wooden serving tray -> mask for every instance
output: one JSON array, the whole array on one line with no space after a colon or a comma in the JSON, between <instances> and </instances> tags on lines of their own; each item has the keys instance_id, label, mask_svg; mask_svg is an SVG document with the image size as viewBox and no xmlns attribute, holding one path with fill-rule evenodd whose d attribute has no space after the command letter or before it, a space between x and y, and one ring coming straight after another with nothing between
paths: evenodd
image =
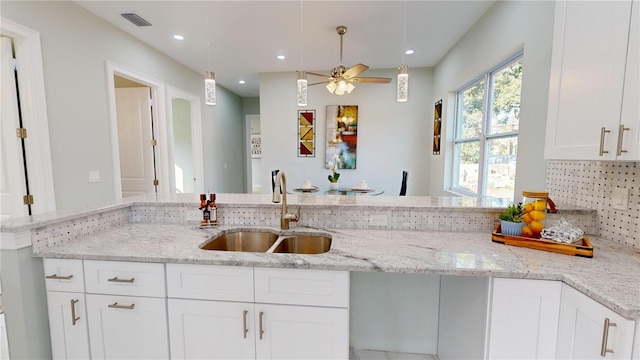
<instances>
[{"instance_id":1,"label":"wooden serving tray","mask_svg":"<svg viewBox=\"0 0 640 360\"><path fill-rule=\"evenodd\" d=\"M493 228L492 239L493 242L509 245L529 248L533 249L553 252L570 255L592 258L593 256L593 247L588 238L584 235L581 241L573 244L558 243L550 240L530 238L526 237L509 235L501 233L500 223Z\"/></svg>"}]
</instances>

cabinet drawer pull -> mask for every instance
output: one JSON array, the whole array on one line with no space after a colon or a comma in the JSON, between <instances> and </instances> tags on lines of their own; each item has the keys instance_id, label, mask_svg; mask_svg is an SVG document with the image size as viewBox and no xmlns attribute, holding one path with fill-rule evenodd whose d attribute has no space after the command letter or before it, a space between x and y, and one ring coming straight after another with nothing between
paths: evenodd
<instances>
[{"instance_id":1,"label":"cabinet drawer pull","mask_svg":"<svg viewBox=\"0 0 640 360\"><path fill-rule=\"evenodd\" d=\"M259 339L262 340L263 338L264 331L263 328L263 317L264 313L261 311L260 313L259 311Z\"/></svg>"},{"instance_id":2,"label":"cabinet drawer pull","mask_svg":"<svg viewBox=\"0 0 640 360\"><path fill-rule=\"evenodd\" d=\"M619 128L618 138L617 149L617 155L619 156L623 154L623 153L627 153L627 150L622 149L623 143L624 130L625 131L629 131L630 129L631 128L627 128L623 125L620 125Z\"/></svg>"},{"instance_id":3,"label":"cabinet drawer pull","mask_svg":"<svg viewBox=\"0 0 640 360\"><path fill-rule=\"evenodd\" d=\"M125 283L133 283L135 279L136 278L126 279L119 279L116 275L116 277L111 278L106 281L110 282Z\"/></svg>"},{"instance_id":4,"label":"cabinet drawer pull","mask_svg":"<svg viewBox=\"0 0 640 360\"><path fill-rule=\"evenodd\" d=\"M613 349L607 349L609 327L613 326L617 326L617 324L615 323L610 322L610 318L605 318L604 321L603 335L601 347L601 354L600 352L601 357L606 357L607 352L608 353L614 353Z\"/></svg>"},{"instance_id":5,"label":"cabinet drawer pull","mask_svg":"<svg viewBox=\"0 0 640 360\"><path fill-rule=\"evenodd\" d=\"M248 312L249 311L245 310L243 312L243 336L246 340L248 331L247 322L247 318Z\"/></svg>"},{"instance_id":6,"label":"cabinet drawer pull","mask_svg":"<svg viewBox=\"0 0 640 360\"><path fill-rule=\"evenodd\" d=\"M79 300L75 299L71 299L70 302L71 310L72 326L75 326L77 321L81 318L77 317L76 316L75 304L79 302Z\"/></svg>"},{"instance_id":7,"label":"cabinet drawer pull","mask_svg":"<svg viewBox=\"0 0 640 360\"><path fill-rule=\"evenodd\" d=\"M610 133L611 131L605 129L607 128L603 127L601 128L600 141L599 156L603 156L603 154L606 154L610 152L605 150L604 151L605 135L606 133Z\"/></svg>"},{"instance_id":8,"label":"cabinet drawer pull","mask_svg":"<svg viewBox=\"0 0 640 360\"><path fill-rule=\"evenodd\" d=\"M56 274L51 275L45 276L47 280L48 279L65 280L70 280L74 277L72 276L74 275L62 276Z\"/></svg>"},{"instance_id":9,"label":"cabinet drawer pull","mask_svg":"<svg viewBox=\"0 0 640 360\"><path fill-rule=\"evenodd\" d=\"M108 306L109 308L124 309L133 310L135 305L135 303L132 304L127 306L128 305L120 305L116 302L112 304L109 304Z\"/></svg>"}]
</instances>

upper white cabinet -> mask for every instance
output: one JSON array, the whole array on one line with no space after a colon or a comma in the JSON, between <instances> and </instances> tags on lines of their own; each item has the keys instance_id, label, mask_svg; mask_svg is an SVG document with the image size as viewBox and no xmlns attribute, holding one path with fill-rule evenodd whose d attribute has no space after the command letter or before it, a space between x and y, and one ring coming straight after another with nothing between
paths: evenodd
<instances>
[{"instance_id":1,"label":"upper white cabinet","mask_svg":"<svg viewBox=\"0 0 640 360\"><path fill-rule=\"evenodd\" d=\"M638 106L638 66L638 0L619 1L557 1L556 6L545 149L545 159L597 160L640 160L640 121ZM632 4L634 8L633 21L631 20Z\"/></svg>"},{"instance_id":2,"label":"upper white cabinet","mask_svg":"<svg viewBox=\"0 0 640 360\"><path fill-rule=\"evenodd\" d=\"M631 359L635 322L624 318L597 302L567 285L563 284L561 302L556 359Z\"/></svg>"}]
</instances>

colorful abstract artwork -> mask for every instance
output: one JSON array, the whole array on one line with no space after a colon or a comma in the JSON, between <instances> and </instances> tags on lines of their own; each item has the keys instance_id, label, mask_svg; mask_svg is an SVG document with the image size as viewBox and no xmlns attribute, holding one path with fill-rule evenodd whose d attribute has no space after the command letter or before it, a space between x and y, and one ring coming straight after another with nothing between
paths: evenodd
<instances>
[{"instance_id":1,"label":"colorful abstract artwork","mask_svg":"<svg viewBox=\"0 0 640 360\"><path fill-rule=\"evenodd\" d=\"M440 155L441 139L441 124L442 102L442 98L435 103L434 115L433 138L433 155Z\"/></svg>"},{"instance_id":2,"label":"colorful abstract artwork","mask_svg":"<svg viewBox=\"0 0 640 360\"><path fill-rule=\"evenodd\" d=\"M315 110L298 110L298 157L315 157Z\"/></svg>"},{"instance_id":3,"label":"colorful abstract artwork","mask_svg":"<svg viewBox=\"0 0 640 360\"><path fill-rule=\"evenodd\" d=\"M326 109L327 138L325 166L328 168L328 162L333 155L337 155L339 160L338 165L339 169L356 169L357 141L358 117L358 106L354 105L328 105Z\"/></svg>"}]
</instances>

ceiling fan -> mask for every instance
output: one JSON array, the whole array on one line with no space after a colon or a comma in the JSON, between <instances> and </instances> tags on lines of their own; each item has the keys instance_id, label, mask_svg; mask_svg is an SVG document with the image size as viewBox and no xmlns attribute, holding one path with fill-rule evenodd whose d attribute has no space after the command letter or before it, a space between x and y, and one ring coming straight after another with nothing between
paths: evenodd
<instances>
[{"instance_id":1,"label":"ceiling fan","mask_svg":"<svg viewBox=\"0 0 640 360\"><path fill-rule=\"evenodd\" d=\"M357 76L369 68L368 66L360 63L348 68L345 67L342 62L343 46L343 37L347 30L347 26L337 26L336 31L340 36L340 65L331 70L331 75L319 74L320 73L307 72L307 74L323 77L327 78L329 80L310 84L309 86L321 84L327 84L326 87L331 93L335 93L337 95L350 94L355 88L354 83L390 83L392 79L390 78L372 77L359 77Z\"/></svg>"}]
</instances>

